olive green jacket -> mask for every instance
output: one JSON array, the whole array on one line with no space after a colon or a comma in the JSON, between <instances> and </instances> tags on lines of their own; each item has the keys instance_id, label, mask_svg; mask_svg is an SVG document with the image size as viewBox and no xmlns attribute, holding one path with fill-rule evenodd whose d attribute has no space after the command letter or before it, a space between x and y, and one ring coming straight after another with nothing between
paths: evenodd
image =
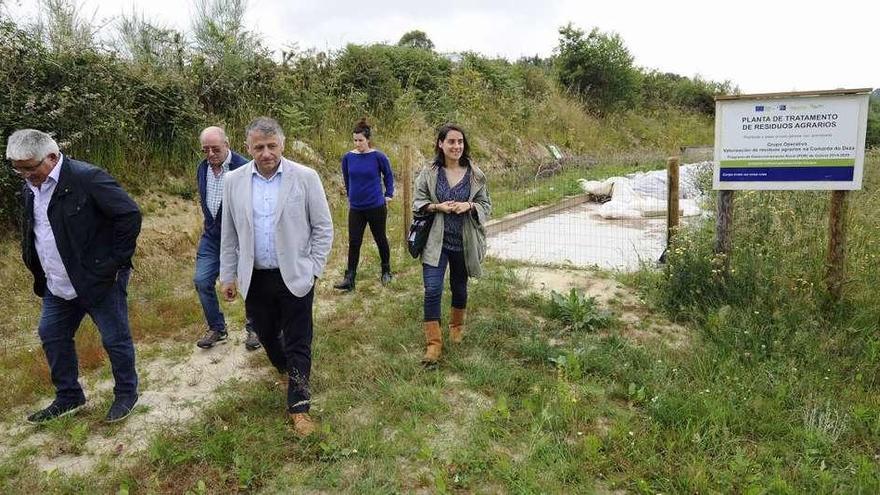
<instances>
[{"instance_id":1,"label":"olive green jacket","mask_svg":"<svg viewBox=\"0 0 880 495\"><path fill-rule=\"evenodd\" d=\"M491 214L491 201L488 193L486 176L479 168L471 163L471 183L469 201L474 203L475 207L463 222L463 245L468 276L478 278L481 274L481 264L486 252L486 239L485 224ZM438 166L430 164L423 167L416 178L414 197L412 208L414 213L418 213L429 204L440 202L436 196ZM431 266L438 266L443 244L445 213L436 212L426 245L421 256L421 261Z\"/></svg>"}]
</instances>

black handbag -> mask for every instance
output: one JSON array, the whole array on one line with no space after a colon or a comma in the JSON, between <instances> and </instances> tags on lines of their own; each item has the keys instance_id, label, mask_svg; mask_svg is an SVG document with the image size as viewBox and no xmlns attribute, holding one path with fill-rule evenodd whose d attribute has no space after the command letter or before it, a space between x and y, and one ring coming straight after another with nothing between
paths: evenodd
<instances>
[{"instance_id":1,"label":"black handbag","mask_svg":"<svg viewBox=\"0 0 880 495\"><path fill-rule=\"evenodd\" d=\"M427 242L428 238L434 219L434 213L426 214L415 214L409 229L409 233L407 239L407 244L408 250L413 258L418 258L421 254Z\"/></svg>"}]
</instances>

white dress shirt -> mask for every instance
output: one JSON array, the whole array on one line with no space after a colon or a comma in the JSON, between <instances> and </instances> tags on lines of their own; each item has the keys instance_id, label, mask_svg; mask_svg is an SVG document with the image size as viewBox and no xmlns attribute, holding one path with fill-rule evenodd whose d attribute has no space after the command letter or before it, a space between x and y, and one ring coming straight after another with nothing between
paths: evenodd
<instances>
[{"instance_id":1,"label":"white dress shirt","mask_svg":"<svg viewBox=\"0 0 880 495\"><path fill-rule=\"evenodd\" d=\"M62 164L63 156L59 153L58 161L44 182L38 188L27 181L28 186L34 194L34 223L35 245L38 256L47 280L47 287L51 294L66 300L72 300L78 296L71 282L58 250L54 234L48 219L48 207L58 182Z\"/></svg>"}]
</instances>

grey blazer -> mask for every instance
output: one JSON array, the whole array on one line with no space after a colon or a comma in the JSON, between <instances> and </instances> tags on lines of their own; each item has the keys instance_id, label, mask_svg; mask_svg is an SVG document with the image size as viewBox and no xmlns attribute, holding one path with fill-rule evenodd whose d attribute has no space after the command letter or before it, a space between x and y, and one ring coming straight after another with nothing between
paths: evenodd
<instances>
[{"instance_id":1,"label":"grey blazer","mask_svg":"<svg viewBox=\"0 0 880 495\"><path fill-rule=\"evenodd\" d=\"M321 276L332 246L333 228L330 210L320 178L315 170L282 157L282 182L275 213L275 246L281 274L288 289L297 297L304 297L311 289L316 278ZM255 165L252 161L228 173L224 181L220 258L220 283L236 282L242 297L246 299L254 265L254 239L252 193L252 176L255 172Z\"/></svg>"}]
</instances>

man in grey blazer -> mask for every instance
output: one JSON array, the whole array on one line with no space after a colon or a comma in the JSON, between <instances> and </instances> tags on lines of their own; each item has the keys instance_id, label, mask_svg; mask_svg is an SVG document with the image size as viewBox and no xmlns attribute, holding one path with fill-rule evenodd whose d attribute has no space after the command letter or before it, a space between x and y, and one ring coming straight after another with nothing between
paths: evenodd
<instances>
[{"instance_id":1,"label":"man in grey blazer","mask_svg":"<svg viewBox=\"0 0 880 495\"><path fill-rule=\"evenodd\" d=\"M332 245L333 225L324 189L317 171L282 157L285 137L279 124L271 118L259 117L246 128L247 149L253 160L228 174L224 186L220 257L220 277L222 294L230 302L240 292L245 301L247 313L252 317L255 330L272 364L288 377L287 403L289 416L297 433L305 437L314 431L315 425L308 414L310 403L309 379L311 367L312 313L315 280L322 274Z\"/></svg>"}]
</instances>

